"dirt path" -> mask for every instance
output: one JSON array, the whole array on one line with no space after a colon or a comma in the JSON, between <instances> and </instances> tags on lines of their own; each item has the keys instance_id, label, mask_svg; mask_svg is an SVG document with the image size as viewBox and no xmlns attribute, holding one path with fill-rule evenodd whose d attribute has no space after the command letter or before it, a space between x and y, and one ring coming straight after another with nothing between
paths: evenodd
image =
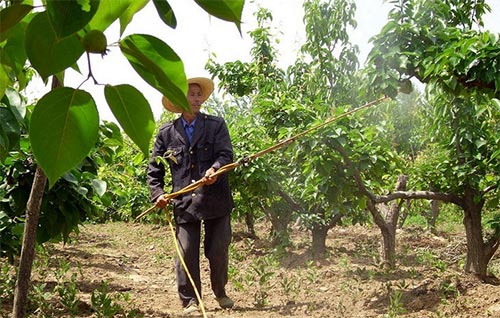
<instances>
[{"instance_id":1,"label":"dirt path","mask_svg":"<svg viewBox=\"0 0 500 318\"><path fill-rule=\"evenodd\" d=\"M398 270L387 271L378 267L378 231L357 226L331 230L328 241L329 253L324 259L312 261L308 252L309 234L296 230L292 233L293 247L281 252L271 250L267 241L239 238L237 225L230 253L230 280L227 291L236 304L233 310L220 310L213 298L208 283L209 272L204 257L202 263L203 299L208 317L242 317L413 317L500 317L500 287L484 284L463 275L458 265L463 258L464 248L461 236L439 237L417 231L405 231L398 234ZM71 244L55 244L48 249L50 266L55 267L41 276L35 269L35 282L55 283L54 271L63 259L72 265L71 271L78 273L79 317L95 317L91 309L91 293L105 281L112 293L129 294L130 299L121 303L129 310L135 309L145 317L183 317L176 289L173 263L174 249L168 228L141 224L112 223L103 225L86 225ZM261 228L258 232L260 237L265 238L267 229Z\"/></svg>"}]
</instances>

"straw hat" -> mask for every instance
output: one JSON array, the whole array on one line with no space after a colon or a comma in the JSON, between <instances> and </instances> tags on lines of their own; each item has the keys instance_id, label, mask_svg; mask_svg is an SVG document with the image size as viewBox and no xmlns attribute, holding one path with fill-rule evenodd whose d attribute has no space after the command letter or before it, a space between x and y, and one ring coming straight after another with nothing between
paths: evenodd
<instances>
[{"instance_id":1,"label":"straw hat","mask_svg":"<svg viewBox=\"0 0 500 318\"><path fill-rule=\"evenodd\" d=\"M202 77L194 77L187 80L188 84L198 84L201 89L202 99L202 103L205 102L212 93L214 89L214 84L212 80L208 78ZM163 107L169 111L176 113L180 113L183 111L178 107L176 106L169 100L163 95L162 100Z\"/></svg>"}]
</instances>

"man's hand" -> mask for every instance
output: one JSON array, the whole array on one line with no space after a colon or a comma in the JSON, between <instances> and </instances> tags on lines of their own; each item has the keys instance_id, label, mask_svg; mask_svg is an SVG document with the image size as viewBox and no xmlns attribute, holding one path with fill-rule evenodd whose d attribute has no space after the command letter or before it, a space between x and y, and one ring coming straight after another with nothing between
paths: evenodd
<instances>
[{"instance_id":1,"label":"man's hand","mask_svg":"<svg viewBox=\"0 0 500 318\"><path fill-rule=\"evenodd\" d=\"M208 169L205 174L205 177L203 178L206 185L210 185L216 182L217 180L217 176L212 177L212 176L216 171L213 167L209 169Z\"/></svg>"},{"instance_id":2,"label":"man's hand","mask_svg":"<svg viewBox=\"0 0 500 318\"><path fill-rule=\"evenodd\" d=\"M165 199L165 198L162 194L161 197L160 195L156 201L155 206L155 207L160 208L162 209L166 207L166 205L170 203L172 201L169 199Z\"/></svg>"}]
</instances>

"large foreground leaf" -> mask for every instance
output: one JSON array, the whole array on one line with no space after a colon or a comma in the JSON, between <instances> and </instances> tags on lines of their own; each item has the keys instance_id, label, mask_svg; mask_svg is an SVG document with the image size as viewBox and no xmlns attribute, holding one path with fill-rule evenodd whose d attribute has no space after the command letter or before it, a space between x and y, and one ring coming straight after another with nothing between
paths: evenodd
<instances>
[{"instance_id":1,"label":"large foreground leaf","mask_svg":"<svg viewBox=\"0 0 500 318\"><path fill-rule=\"evenodd\" d=\"M16 76L22 71L25 65L27 56L25 50L25 38L26 30L28 23L24 21L19 22L9 30L6 34L6 41L0 49L0 63L6 66L11 69L12 74Z\"/></svg>"},{"instance_id":2,"label":"large foreground leaf","mask_svg":"<svg viewBox=\"0 0 500 318\"><path fill-rule=\"evenodd\" d=\"M170 5L167 0L153 0L156 9L162 21L163 21L170 27L174 29L175 29L177 25L177 21L174 13Z\"/></svg>"},{"instance_id":3,"label":"large foreground leaf","mask_svg":"<svg viewBox=\"0 0 500 318\"><path fill-rule=\"evenodd\" d=\"M149 1L150 0L133 0L120 17L120 34L122 35L128 25L132 20L133 16L145 6Z\"/></svg>"},{"instance_id":4,"label":"large foreground leaf","mask_svg":"<svg viewBox=\"0 0 500 318\"><path fill-rule=\"evenodd\" d=\"M134 15L146 5L149 0L100 0L100 4L98 10L90 22L89 25L91 29L97 29L103 31L111 25L115 20L120 19L120 31L122 35L125 29L132 19Z\"/></svg>"},{"instance_id":5,"label":"large foreground leaf","mask_svg":"<svg viewBox=\"0 0 500 318\"><path fill-rule=\"evenodd\" d=\"M84 52L83 46L75 35L60 40L50 24L47 12L42 12L35 16L27 27L26 34L26 53L32 65L38 72L44 78L62 71L73 65Z\"/></svg>"},{"instance_id":6,"label":"large foreground leaf","mask_svg":"<svg viewBox=\"0 0 500 318\"><path fill-rule=\"evenodd\" d=\"M241 17L244 5L245 0L195 0L196 3L201 7L208 13L220 19L235 23L241 34Z\"/></svg>"},{"instance_id":7,"label":"large foreground leaf","mask_svg":"<svg viewBox=\"0 0 500 318\"><path fill-rule=\"evenodd\" d=\"M16 4L0 10L0 43L4 40L7 32L10 28L14 26L20 21L32 10L33 6L29 5L21 4Z\"/></svg>"},{"instance_id":8,"label":"large foreground leaf","mask_svg":"<svg viewBox=\"0 0 500 318\"><path fill-rule=\"evenodd\" d=\"M148 102L141 92L131 85L120 85L116 86L106 85L105 90L105 97L114 115L127 135L137 144L147 158L149 155L149 147L151 138L155 128L154 117Z\"/></svg>"},{"instance_id":9,"label":"large foreground leaf","mask_svg":"<svg viewBox=\"0 0 500 318\"><path fill-rule=\"evenodd\" d=\"M84 1L70 0L63 1L57 0L47 0L47 10L51 24L55 32L59 38L65 37L77 32L87 25L97 11L99 4L99 0L88 0Z\"/></svg>"},{"instance_id":10,"label":"large foreground leaf","mask_svg":"<svg viewBox=\"0 0 500 318\"><path fill-rule=\"evenodd\" d=\"M40 166L47 176L51 187L63 174L77 165L85 158L97 141L99 125L99 119L97 107L91 95L87 92L66 87L52 90L40 99L34 109L31 119L29 136L35 158Z\"/></svg>"},{"instance_id":11,"label":"large foreground leaf","mask_svg":"<svg viewBox=\"0 0 500 318\"><path fill-rule=\"evenodd\" d=\"M165 43L159 39L153 36L144 34L133 34L120 41L120 48L122 52L136 71L146 82L159 91L175 105L184 110L189 111L190 109L186 96L187 92L187 82L184 70L184 66L179 56Z\"/></svg>"}]
</instances>

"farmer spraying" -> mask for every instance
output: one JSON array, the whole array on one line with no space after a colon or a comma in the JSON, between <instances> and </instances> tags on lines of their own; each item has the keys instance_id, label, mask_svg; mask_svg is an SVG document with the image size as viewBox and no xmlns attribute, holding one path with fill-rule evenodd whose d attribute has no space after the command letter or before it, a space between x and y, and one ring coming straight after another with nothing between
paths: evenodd
<instances>
[{"instance_id":1,"label":"farmer spraying","mask_svg":"<svg viewBox=\"0 0 500 318\"><path fill-rule=\"evenodd\" d=\"M165 108L173 113L182 113L178 118L161 126L157 134L151 159L148 167L147 178L151 199L156 208L165 208L167 204L173 203L176 237L181 256L176 258L176 273L178 292L185 313L198 312L199 302L196 294L201 295L200 258L201 226L204 225L204 253L209 261L211 286L216 299L221 308L233 308L234 302L226 295L225 286L228 280L228 250L231 239L230 214L234 206L227 174L214 175L218 169L233 161L233 151L228 129L223 118L202 113L200 108L214 90L214 83L208 78L199 77L189 79L187 98L192 112L183 111L164 96L162 102ZM171 199L164 198L165 165L156 161L157 156L163 157L169 166L174 192L186 187L198 180L202 180L205 185L194 190ZM189 273L196 288L196 292L188 278ZM181 260L186 264L187 271L182 267Z\"/></svg>"}]
</instances>

